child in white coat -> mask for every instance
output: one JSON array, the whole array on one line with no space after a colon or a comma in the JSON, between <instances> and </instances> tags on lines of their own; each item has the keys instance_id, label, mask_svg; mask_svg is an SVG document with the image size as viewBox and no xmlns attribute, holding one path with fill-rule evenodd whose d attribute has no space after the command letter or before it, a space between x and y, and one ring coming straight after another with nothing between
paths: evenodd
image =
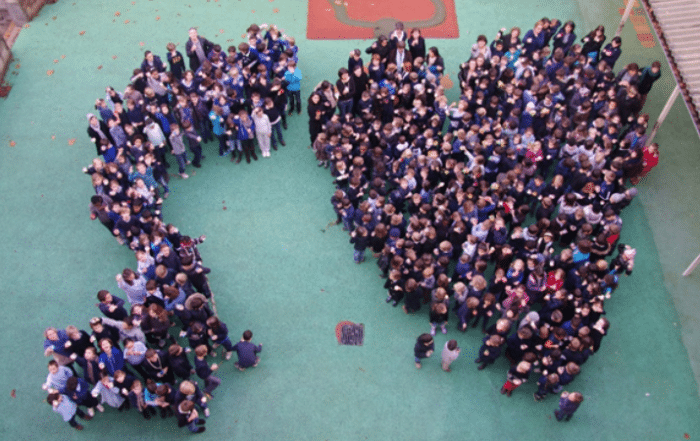
<instances>
[{"instance_id":1,"label":"child in white coat","mask_svg":"<svg viewBox=\"0 0 700 441\"><path fill-rule=\"evenodd\" d=\"M252 116L255 126L256 137L263 157L269 157L270 155L272 128L269 118L263 111L261 107L258 107L253 110Z\"/></svg>"},{"instance_id":2,"label":"child in white coat","mask_svg":"<svg viewBox=\"0 0 700 441\"><path fill-rule=\"evenodd\" d=\"M447 372L451 372L450 365L459 357L460 349L457 344L456 340L452 339L445 343L445 345L443 348L441 356L441 365L443 370Z\"/></svg>"},{"instance_id":3,"label":"child in white coat","mask_svg":"<svg viewBox=\"0 0 700 441\"><path fill-rule=\"evenodd\" d=\"M92 396L94 397L101 396L101 403L117 408L121 411L127 408L128 402L120 393L120 390L114 384L113 378L105 375L95 386L92 391Z\"/></svg>"}]
</instances>

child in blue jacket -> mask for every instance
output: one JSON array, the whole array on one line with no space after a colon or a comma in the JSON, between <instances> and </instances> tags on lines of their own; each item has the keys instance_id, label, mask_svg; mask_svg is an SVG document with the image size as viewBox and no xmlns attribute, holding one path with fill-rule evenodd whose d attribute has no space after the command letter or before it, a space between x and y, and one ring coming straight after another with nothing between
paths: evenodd
<instances>
[{"instance_id":1,"label":"child in blue jacket","mask_svg":"<svg viewBox=\"0 0 700 441\"><path fill-rule=\"evenodd\" d=\"M558 409L554 411L556 417L558 421L564 420L569 421L573 415L580 405L583 400L582 394L578 392L570 392L564 391L561 395Z\"/></svg>"},{"instance_id":2,"label":"child in blue jacket","mask_svg":"<svg viewBox=\"0 0 700 441\"><path fill-rule=\"evenodd\" d=\"M300 94L302 75L301 71L296 67L297 63L292 60L288 62L287 69L284 75L284 78L287 83L287 89L290 107L289 114L296 108L297 114L301 114L301 96Z\"/></svg>"}]
</instances>

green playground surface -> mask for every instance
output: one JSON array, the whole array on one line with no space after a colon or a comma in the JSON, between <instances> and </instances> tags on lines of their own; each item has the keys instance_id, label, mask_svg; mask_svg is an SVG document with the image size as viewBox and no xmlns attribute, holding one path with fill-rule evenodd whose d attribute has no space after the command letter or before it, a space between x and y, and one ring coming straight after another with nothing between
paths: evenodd
<instances>
[{"instance_id":1,"label":"green playground surface","mask_svg":"<svg viewBox=\"0 0 700 441\"><path fill-rule=\"evenodd\" d=\"M222 363L220 374L224 381L215 394L204 439L275 440L415 440L423 439L526 440L681 440L700 436L698 380L700 374L699 273L683 279L681 273L700 251L696 193L700 186L700 142L682 101L678 99L656 140L661 145L661 163L639 186L639 195L623 214L622 241L638 249L633 276L625 277L605 309L612 326L598 353L589 359L570 389L580 390L587 398L570 423L559 423L552 417L558 398L533 402L534 380L507 398L499 393L508 365L504 359L482 372L472 363L482 338L478 332L437 334L436 349L455 337L465 353L445 374L435 356L415 370L412 351L416 336L429 330L426 312L408 316L384 303L385 292L374 260L355 266L347 234L337 226L322 231L335 216L329 201L333 188L328 171L317 167L308 143L307 115L291 116L286 146L255 163L235 165L218 156L215 143L206 144L204 165L184 181L174 176L163 218L191 236L208 235L200 250L207 266L220 317L228 324L233 339L249 328L264 346L259 367L239 373L231 361ZM0 343L0 439L171 439L191 436L186 429L178 429L174 419L146 421L133 411L120 414L113 408L86 423L84 432L73 431L42 399L47 360L42 353L43 329L48 326L88 328L88 319L99 314L94 294L102 288L121 295L114 278L124 267L136 267L132 252L118 245L99 224L89 220L87 207L92 191L89 177L80 172L95 156L85 117L107 85L122 90L148 48L164 58L168 41L179 43L183 53L189 27L198 26L200 34L221 45L238 44L250 23L275 23L298 42L304 99L320 80L333 79L352 49L369 47L371 40L306 40L307 3L301 0L63 1L45 7L21 33L12 49L15 57L6 78L14 88L0 103L1 298L0 321L7 329ZM456 2L460 39L427 40L444 54L447 75L454 79L474 40L483 32L490 40L500 27L520 26L525 32L542 16L576 21L578 36L603 23L610 39L619 21L623 1L467 1ZM642 48L631 22L623 29L623 53L617 67L633 61L643 66L664 58L660 47ZM653 88L644 110L655 120L675 84L665 61L662 78ZM345 320L365 324L363 346L339 346L335 334L335 324ZM452 88L447 95L456 100L459 89Z\"/></svg>"}]
</instances>

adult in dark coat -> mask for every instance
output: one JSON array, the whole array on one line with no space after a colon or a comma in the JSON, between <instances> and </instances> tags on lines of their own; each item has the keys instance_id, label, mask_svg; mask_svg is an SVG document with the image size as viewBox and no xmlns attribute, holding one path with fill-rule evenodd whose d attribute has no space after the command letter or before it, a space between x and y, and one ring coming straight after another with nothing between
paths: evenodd
<instances>
[{"instance_id":1,"label":"adult in dark coat","mask_svg":"<svg viewBox=\"0 0 700 441\"><path fill-rule=\"evenodd\" d=\"M385 35L380 35L377 40L378 41L373 42L371 46L364 51L368 54L375 54L375 53L379 55L382 63L386 63L389 53L391 49L388 39Z\"/></svg>"},{"instance_id":2,"label":"adult in dark coat","mask_svg":"<svg viewBox=\"0 0 700 441\"><path fill-rule=\"evenodd\" d=\"M388 63L394 63L397 67L400 71L403 67L403 63L406 62L413 64L413 57L410 51L406 50L404 41L397 42L397 47L390 52L388 59Z\"/></svg>"},{"instance_id":3,"label":"adult in dark coat","mask_svg":"<svg viewBox=\"0 0 700 441\"><path fill-rule=\"evenodd\" d=\"M190 68L193 72L198 69L203 61L207 59L207 54L213 49L213 44L205 38L200 36L195 28L191 28L189 31L189 38L186 44L186 53L189 58L189 64Z\"/></svg>"}]
</instances>

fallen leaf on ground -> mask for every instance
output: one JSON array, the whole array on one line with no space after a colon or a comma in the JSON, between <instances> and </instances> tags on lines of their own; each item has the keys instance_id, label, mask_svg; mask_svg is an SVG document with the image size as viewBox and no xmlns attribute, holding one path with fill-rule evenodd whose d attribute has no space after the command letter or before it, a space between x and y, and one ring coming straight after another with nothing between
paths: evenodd
<instances>
[{"instance_id":1,"label":"fallen leaf on ground","mask_svg":"<svg viewBox=\"0 0 700 441\"><path fill-rule=\"evenodd\" d=\"M103 65L100 65L96 68L99 70L101 70L103 67Z\"/></svg>"},{"instance_id":2,"label":"fallen leaf on ground","mask_svg":"<svg viewBox=\"0 0 700 441\"><path fill-rule=\"evenodd\" d=\"M219 31L222 35L224 33L224 29L220 29Z\"/></svg>"},{"instance_id":3,"label":"fallen leaf on ground","mask_svg":"<svg viewBox=\"0 0 700 441\"><path fill-rule=\"evenodd\" d=\"M68 145L74 145L76 141L76 138L72 138L68 140Z\"/></svg>"},{"instance_id":4,"label":"fallen leaf on ground","mask_svg":"<svg viewBox=\"0 0 700 441\"><path fill-rule=\"evenodd\" d=\"M254 8L253 10L251 10L252 13L256 13L255 12Z\"/></svg>"},{"instance_id":5,"label":"fallen leaf on ground","mask_svg":"<svg viewBox=\"0 0 700 441\"><path fill-rule=\"evenodd\" d=\"M56 136L54 135L52 135L51 138L53 140L55 140Z\"/></svg>"},{"instance_id":6,"label":"fallen leaf on ground","mask_svg":"<svg viewBox=\"0 0 700 441\"><path fill-rule=\"evenodd\" d=\"M54 63L58 63L60 61L58 59L54 59L53 61Z\"/></svg>"},{"instance_id":7,"label":"fallen leaf on ground","mask_svg":"<svg viewBox=\"0 0 700 441\"><path fill-rule=\"evenodd\" d=\"M118 11L113 14L118 17L119 16L122 14Z\"/></svg>"},{"instance_id":8,"label":"fallen leaf on ground","mask_svg":"<svg viewBox=\"0 0 700 441\"><path fill-rule=\"evenodd\" d=\"M28 23L24 25L25 28L29 28L30 26L30 24Z\"/></svg>"},{"instance_id":9,"label":"fallen leaf on ground","mask_svg":"<svg viewBox=\"0 0 700 441\"><path fill-rule=\"evenodd\" d=\"M12 398L16 398L16 390L14 389L13 388L10 394Z\"/></svg>"},{"instance_id":10,"label":"fallen leaf on ground","mask_svg":"<svg viewBox=\"0 0 700 441\"><path fill-rule=\"evenodd\" d=\"M144 42L140 42L139 44L140 46L144 46L146 44Z\"/></svg>"},{"instance_id":11,"label":"fallen leaf on ground","mask_svg":"<svg viewBox=\"0 0 700 441\"><path fill-rule=\"evenodd\" d=\"M16 142L11 140L9 143L10 147L14 147L16 146Z\"/></svg>"},{"instance_id":12,"label":"fallen leaf on ground","mask_svg":"<svg viewBox=\"0 0 700 441\"><path fill-rule=\"evenodd\" d=\"M48 75L46 76L50 76L54 74L54 70L47 70L46 74Z\"/></svg>"},{"instance_id":13,"label":"fallen leaf on ground","mask_svg":"<svg viewBox=\"0 0 700 441\"><path fill-rule=\"evenodd\" d=\"M61 55L61 59L65 59L66 57L66 55Z\"/></svg>"},{"instance_id":14,"label":"fallen leaf on ground","mask_svg":"<svg viewBox=\"0 0 700 441\"><path fill-rule=\"evenodd\" d=\"M160 16L157 16L156 19L156 21L160 20Z\"/></svg>"},{"instance_id":15,"label":"fallen leaf on ground","mask_svg":"<svg viewBox=\"0 0 700 441\"><path fill-rule=\"evenodd\" d=\"M112 58L113 59L117 59L117 55L113 55Z\"/></svg>"},{"instance_id":16,"label":"fallen leaf on ground","mask_svg":"<svg viewBox=\"0 0 700 441\"><path fill-rule=\"evenodd\" d=\"M79 35L81 35L81 36L85 34L85 31L83 31L85 30L81 31L80 30Z\"/></svg>"},{"instance_id":17,"label":"fallen leaf on ground","mask_svg":"<svg viewBox=\"0 0 700 441\"><path fill-rule=\"evenodd\" d=\"M127 20L124 21L124 24L127 24L131 21L127 19Z\"/></svg>"},{"instance_id":18,"label":"fallen leaf on ground","mask_svg":"<svg viewBox=\"0 0 700 441\"><path fill-rule=\"evenodd\" d=\"M273 11L273 13L279 13L279 9L278 8L274 8Z\"/></svg>"}]
</instances>

